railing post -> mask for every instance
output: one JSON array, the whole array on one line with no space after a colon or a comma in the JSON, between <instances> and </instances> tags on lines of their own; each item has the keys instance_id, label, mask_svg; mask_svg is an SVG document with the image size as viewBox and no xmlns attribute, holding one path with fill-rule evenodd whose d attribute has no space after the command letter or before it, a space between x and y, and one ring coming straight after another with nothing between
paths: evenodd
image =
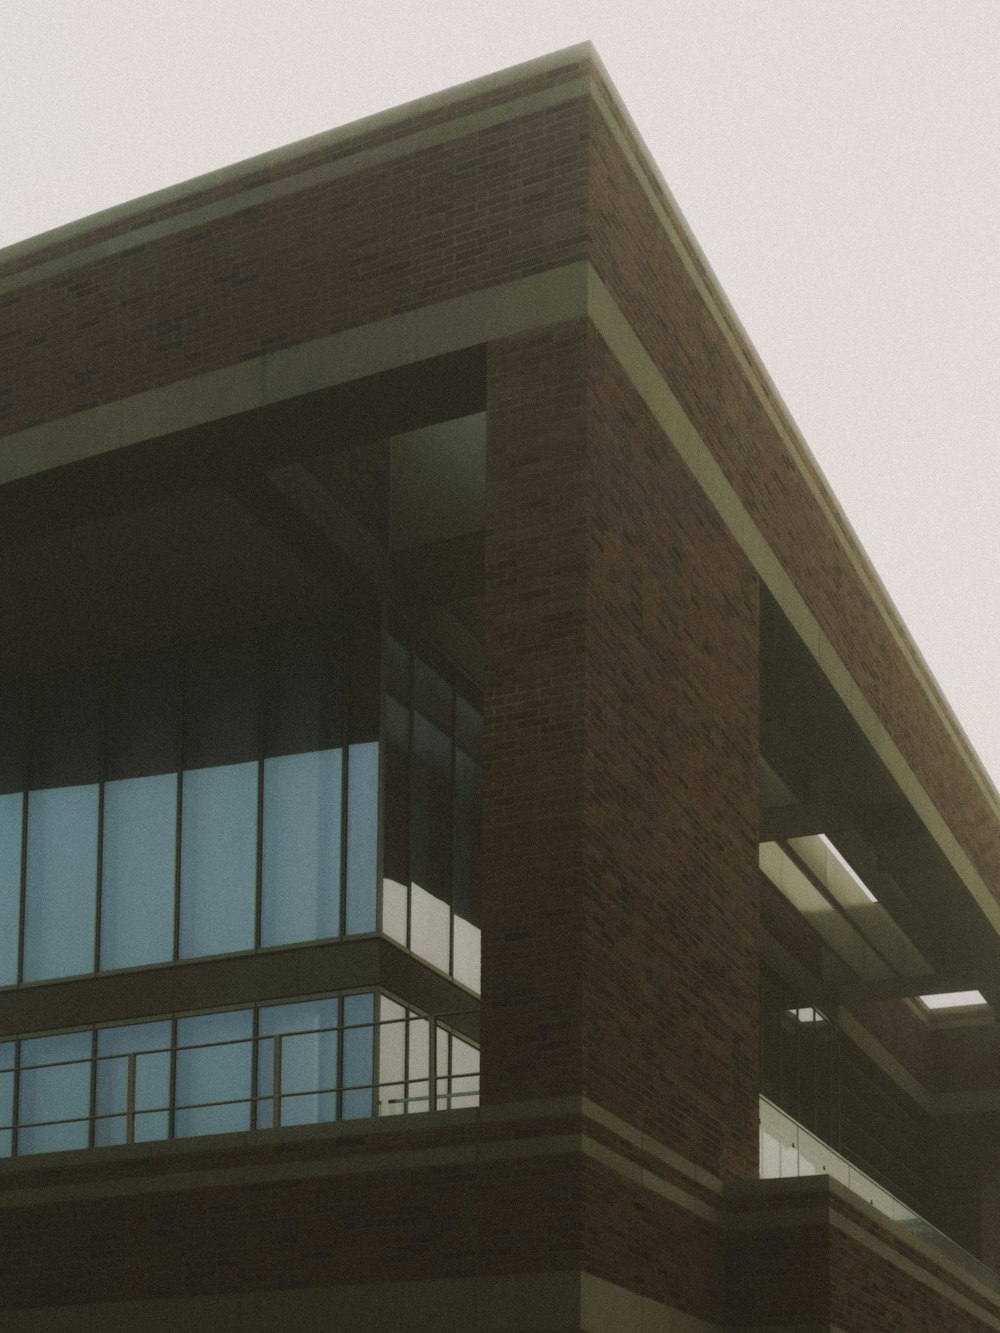
<instances>
[{"instance_id":1,"label":"railing post","mask_svg":"<svg viewBox=\"0 0 1000 1333\"><path fill-rule=\"evenodd\" d=\"M135 1141L136 1085L136 1077L137 1053L130 1053L127 1057L127 1094L126 1117L126 1142L132 1145Z\"/></svg>"},{"instance_id":2,"label":"railing post","mask_svg":"<svg viewBox=\"0 0 1000 1333\"><path fill-rule=\"evenodd\" d=\"M282 1073L282 1037L279 1033L274 1039L273 1072L273 1128L281 1128L281 1095Z\"/></svg>"},{"instance_id":3,"label":"railing post","mask_svg":"<svg viewBox=\"0 0 1000 1333\"><path fill-rule=\"evenodd\" d=\"M437 1080L436 1076L437 1066L436 1054L437 1050L437 1024L435 1015L429 1015L428 1019L429 1029L429 1058L428 1063L429 1091L428 1112L438 1110L437 1097Z\"/></svg>"}]
</instances>

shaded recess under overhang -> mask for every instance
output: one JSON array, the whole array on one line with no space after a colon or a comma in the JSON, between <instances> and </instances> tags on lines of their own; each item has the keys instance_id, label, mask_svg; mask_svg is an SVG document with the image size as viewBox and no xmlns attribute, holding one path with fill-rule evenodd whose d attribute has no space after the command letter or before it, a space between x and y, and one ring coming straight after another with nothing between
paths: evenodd
<instances>
[{"instance_id":1,"label":"shaded recess under overhang","mask_svg":"<svg viewBox=\"0 0 1000 1333\"><path fill-rule=\"evenodd\" d=\"M0 487L0 677L15 677L155 651L179 641L246 633L259 625L312 620L342 607L393 599L476 675L482 656L475 631L482 580L482 461L484 449L485 358L478 347L328 389L50 470ZM395 484L397 452L407 461ZM457 476L458 495L447 491Z\"/></svg>"},{"instance_id":2,"label":"shaded recess under overhang","mask_svg":"<svg viewBox=\"0 0 1000 1333\"><path fill-rule=\"evenodd\" d=\"M760 833L762 868L817 931L824 944L824 968L816 983L826 1000L895 998L971 989L981 990L995 1013L1000 1013L1000 937L886 768L810 652L766 590L762 590L760 712L762 768ZM815 851L818 835L824 835L865 884L877 901L853 900L838 892Z\"/></svg>"}]
</instances>

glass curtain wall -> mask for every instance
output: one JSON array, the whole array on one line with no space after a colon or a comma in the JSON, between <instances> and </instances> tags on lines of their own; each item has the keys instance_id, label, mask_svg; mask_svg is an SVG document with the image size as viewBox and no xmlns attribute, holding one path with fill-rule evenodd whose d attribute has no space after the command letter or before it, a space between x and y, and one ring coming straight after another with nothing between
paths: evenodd
<instances>
[{"instance_id":1,"label":"glass curtain wall","mask_svg":"<svg viewBox=\"0 0 1000 1333\"><path fill-rule=\"evenodd\" d=\"M24 1038L0 1043L0 1157L273 1128L429 1111L433 1086L436 1110L457 1109L478 1104L479 1050L449 1028L376 991L366 991Z\"/></svg>"},{"instance_id":2,"label":"glass curtain wall","mask_svg":"<svg viewBox=\"0 0 1000 1333\"><path fill-rule=\"evenodd\" d=\"M148 660L5 687L0 696L0 986L374 931L377 923L379 633L372 622L353 618L321 629L284 631L248 642L198 645Z\"/></svg>"},{"instance_id":3,"label":"glass curtain wall","mask_svg":"<svg viewBox=\"0 0 1000 1333\"><path fill-rule=\"evenodd\" d=\"M385 814L382 931L473 990L480 990L479 848L482 793L481 747L482 719L468 688L451 681L390 636L385 647Z\"/></svg>"},{"instance_id":4,"label":"glass curtain wall","mask_svg":"<svg viewBox=\"0 0 1000 1333\"><path fill-rule=\"evenodd\" d=\"M380 671L379 632L372 619L353 617L333 626L276 632L244 642L199 644L153 658L4 688L0 693L0 986L381 931L475 992L480 988L479 861L482 720L471 685L435 668L390 636ZM383 867L379 903L380 805Z\"/></svg>"}]
</instances>

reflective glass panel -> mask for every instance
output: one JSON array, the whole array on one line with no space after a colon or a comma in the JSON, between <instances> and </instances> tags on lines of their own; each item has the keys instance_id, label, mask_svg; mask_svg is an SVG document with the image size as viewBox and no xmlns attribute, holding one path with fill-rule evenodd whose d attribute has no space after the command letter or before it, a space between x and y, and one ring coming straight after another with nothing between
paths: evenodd
<instances>
[{"instance_id":1,"label":"reflective glass panel","mask_svg":"<svg viewBox=\"0 0 1000 1333\"><path fill-rule=\"evenodd\" d=\"M141 965L169 960L174 952L174 905L176 869L179 667L175 657L164 657L125 666L112 675L107 694L105 747L106 777L103 826L100 967L107 969Z\"/></svg>"},{"instance_id":2,"label":"reflective glass panel","mask_svg":"<svg viewBox=\"0 0 1000 1333\"><path fill-rule=\"evenodd\" d=\"M337 936L340 930L341 833L342 808L342 752L340 748L271 757L264 761L264 805L261 942L264 946Z\"/></svg>"},{"instance_id":3,"label":"reflective glass panel","mask_svg":"<svg viewBox=\"0 0 1000 1333\"><path fill-rule=\"evenodd\" d=\"M424 1112L430 1110L430 1025L427 1019L411 1017L407 1023L408 1061L408 1073L406 1109L408 1113Z\"/></svg>"},{"instance_id":4,"label":"reflective glass panel","mask_svg":"<svg viewBox=\"0 0 1000 1333\"><path fill-rule=\"evenodd\" d=\"M379 999L379 1116L403 1115L405 1107L404 1099L406 1094L406 1012L404 1007L382 995Z\"/></svg>"},{"instance_id":5,"label":"reflective glass panel","mask_svg":"<svg viewBox=\"0 0 1000 1333\"><path fill-rule=\"evenodd\" d=\"M346 1119L372 1116L374 1099L374 994L364 993L343 997L343 1076L342 1115Z\"/></svg>"},{"instance_id":6,"label":"reflective glass panel","mask_svg":"<svg viewBox=\"0 0 1000 1333\"><path fill-rule=\"evenodd\" d=\"M89 1124L92 1066L92 1032L86 1031L22 1040L20 1053L18 1155L87 1147L89 1143ZM36 1123L53 1121L69 1123Z\"/></svg>"},{"instance_id":7,"label":"reflective glass panel","mask_svg":"<svg viewBox=\"0 0 1000 1333\"><path fill-rule=\"evenodd\" d=\"M449 971L449 958L451 915L449 905L439 898L433 896L415 883L411 887L410 949L443 971Z\"/></svg>"},{"instance_id":8,"label":"reflective glass panel","mask_svg":"<svg viewBox=\"0 0 1000 1333\"><path fill-rule=\"evenodd\" d=\"M253 644L203 646L190 660L185 722L181 857L180 956L185 957L251 949L255 943L258 774L256 651Z\"/></svg>"},{"instance_id":9,"label":"reflective glass panel","mask_svg":"<svg viewBox=\"0 0 1000 1333\"><path fill-rule=\"evenodd\" d=\"M252 1062L252 1010L203 1015L178 1019L175 1088L175 1136L180 1137L248 1130L251 1122Z\"/></svg>"},{"instance_id":10,"label":"reflective glass panel","mask_svg":"<svg viewBox=\"0 0 1000 1333\"><path fill-rule=\"evenodd\" d=\"M373 933L376 927L377 848L378 828L379 748L377 742L371 741L349 745L347 855L346 934Z\"/></svg>"},{"instance_id":11,"label":"reflective glass panel","mask_svg":"<svg viewBox=\"0 0 1000 1333\"><path fill-rule=\"evenodd\" d=\"M479 1085L480 1053L477 1048L453 1035L451 1037L452 1109L464 1109L479 1106Z\"/></svg>"},{"instance_id":12,"label":"reflective glass panel","mask_svg":"<svg viewBox=\"0 0 1000 1333\"><path fill-rule=\"evenodd\" d=\"M103 685L96 674L53 677L39 683L32 701L29 770L31 789L28 798L27 867L24 919L24 981L91 972L95 966L100 745L100 701Z\"/></svg>"},{"instance_id":13,"label":"reflective glass panel","mask_svg":"<svg viewBox=\"0 0 1000 1333\"><path fill-rule=\"evenodd\" d=\"M17 979L20 909L21 856L23 797L21 792L0 794L0 986L16 984Z\"/></svg>"},{"instance_id":14,"label":"reflective glass panel","mask_svg":"<svg viewBox=\"0 0 1000 1333\"><path fill-rule=\"evenodd\" d=\"M258 1017L261 1037L282 1034L280 1044L281 1094L280 1123L286 1125L328 1122L337 1119L337 1085L339 1001L336 997L262 1008ZM258 1128L273 1127L277 1040L261 1040L258 1056Z\"/></svg>"},{"instance_id":15,"label":"reflective glass panel","mask_svg":"<svg viewBox=\"0 0 1000 1333\"><path fill-rule=\"evenodd\" d=\"M133 1141L140 1142L166 1139L169 1135L170 1068L171 1022L163 1021L98 1029L95 1099L97 1116L94 1140L96 1147L128 1142L127 1114L128 1109L129 1055L135 1053L134 1122Z\"/></svg>"},{"instance_id":16,"label":"reflective glass panel","mask_svg":"<svg viewBox=\"0 0 1000 1333\"><path fill-rule=\"evenodd\" d=\"M46 788L28 793L28 834L24 932L24 980L29 981L92 972L94 968L98 825L98 785L92 784L81 786Z\"/></svg>"},{"instance_id":17,"label":"reflective glass panel","mask_svg":"<svg viewBox=\"0 0 1000 1333\"><path fill-rule=\"evenodd\" d=\"M15 1042L0 1043L0 1157L10 1156L12 1151L12 1128L14 1116L13 1096L14 1092L14 1066L16 1055Z\"/></svg>"},{"instance_id":18,"label":"reflective glass panel","mask_svg":"<svg viewBox=\"0 0 1000 1333\"><path fill-rule=\"evenodd\" d=\"M181 866L180 957L191 957L253 948L256 889L256 829L258 764L246 763L190 770L183 774L183 808Z\"/></svg>"},{"instance_id":19,"label":"reflective glass panel","mask_svg":"<svg viewBox=\"0 0 1000 1333\"><path fill-rule=\"evenodd\" d=\"M410 822L410 881L441 901L451 902L452 813L451 808L451 741L447 735L416 712L413 716L412 748L410 774L411 799Z\"/></svg>"},{"instance_id":20,"label":"reflective glass panel","mask_svg":"<svg viewBox=\"0 0 1000 1333\"><path fill-rule=\"evenodd\" d=\"M107 969L128 967L170 960L173 954L177 815L177 773L167 773L106 782L104 806L101 915L101 967Z\"/></svg>"}]
</instances>

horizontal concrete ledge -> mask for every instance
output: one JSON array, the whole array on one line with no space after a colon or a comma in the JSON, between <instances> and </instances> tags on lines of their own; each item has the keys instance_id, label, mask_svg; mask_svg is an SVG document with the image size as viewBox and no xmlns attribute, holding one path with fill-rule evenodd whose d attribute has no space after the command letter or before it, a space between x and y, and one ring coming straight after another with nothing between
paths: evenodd
<instances>
[{"instance_id":1,"label":"horizontal concrete ledge","mask_svg":"<svg viewBox=\"0 0 1000 1333\"><path fill-rule=\"evenodd\" d=\"M963 1259L960 1246L954 1245L955 1257L918 1234L906 1230L827 1174L805 1177L738 1182L727 1185L725 1193L729 1201L756 1201L757 1206L725 1214L725 1226L733 1235L794 1230L804 1227L824 1226L860 1245L883 1261L980 1320L984 1327L1000 1331L1000 1275L993 1276L971 1253ZM849 1215L850 1210L874 1224L881 1236L856 1223ZM945 1236L942 1240L950 1252L951 1243Z\"/></svg>"},{"instance_id":2,"label":"horizontal concrete ledge","mask_svg":"<svg viewBox=\"0 0 1000 1333\"><path fill-rule=\"evenodd\" d=\"M540 1333L557 1327L589 1333L726 1333L722 1326L708 1322L590 1274L573 1270L497 1276L489 1275L317 1287L141 1301L124 1300L83 1305L2 1311L0 1317L5 1333L189 1333L193 1329L212 1329L214 1333L273 1333L274 1328L294 1329L299 1333L328 1333L335 1328L367 1333Z\"/></svg>"}]
</instances>

